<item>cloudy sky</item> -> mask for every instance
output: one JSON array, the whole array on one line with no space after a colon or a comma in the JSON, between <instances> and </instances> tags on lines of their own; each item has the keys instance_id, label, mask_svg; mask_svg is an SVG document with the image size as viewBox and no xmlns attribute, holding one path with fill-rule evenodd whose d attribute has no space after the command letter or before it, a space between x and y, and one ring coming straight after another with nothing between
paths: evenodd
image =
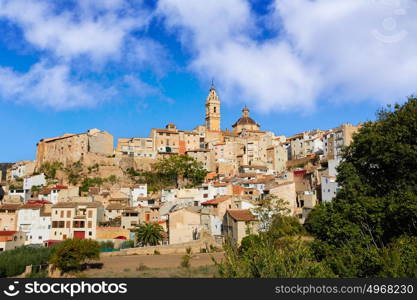
<instances>
[{"instance_id":1,"label":"cloudy sky","mask_svg":"<svg viewBox=\"0 0 417 300\"><path fill-rule=\"evenodd\" d=\"M0 0L0 162L34 159L36 143L39 139L63 134L83 132L90 128L99 128L110 132L116 137L148 136L151 127L162 127L169 122L175 122L180 128L189 130L204 122L204 103L212 78L222 101L222 128L228 128L240 115L242 106L246 104L251 110L251 115L264 129L287 135L310 129L335 127L344 122L356 123L374 119L376 110L387 104L403 101L417 90L417 5L415 0L167 0L152 1L131 0Z\"/></svg>"}]
</instances>

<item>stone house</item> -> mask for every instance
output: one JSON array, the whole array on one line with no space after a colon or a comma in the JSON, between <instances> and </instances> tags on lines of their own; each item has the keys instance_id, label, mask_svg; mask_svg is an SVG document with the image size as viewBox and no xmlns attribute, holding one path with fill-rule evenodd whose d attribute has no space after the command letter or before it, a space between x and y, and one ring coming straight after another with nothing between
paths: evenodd
<instances>
[{"instance_id":1,"label":"stone house","mask_svg":"<svg viewBox=\"0 0 417 300\"><path fill-rule=\"evenodd\" d=\"M168 223L169 244L173 244L184 243L199 239L202 227L200 214L197 210L189 208L184 208L170 213Z\"/></svg>"},{"instance_id":2,"label":"stone house","mask_svg":"<svg viewBox=\"0 0 417 300\"><path fill-rule=\"evenodd\" d=\"M86 133L76 134L67 134L57 137L44 139L40 140L37 145L37 154L36 159L38 168L45 162L60 162L67 166L81 160L90 153L99 154L107 156L113 155L114 150L113 145L113 137L110 133L96 129L89 129Z\"/></svg>"},{"instance_id":3,"label":"stone house","mask_svg":"<svg viewBox=\"0 0 417 300\"><path fill-rule=\"evenodd\" d=\"M127 156L134 157L139 157L155 159L156 157L156 152L153 148L153 142L152 138L118 138L118 144L116 150L116 156L119 157Z\"/></svg>"},{"instance_id":4,"label":"stone house","mask_svg":"<svg viewBox=\"0 0 417 300\"><path fill-rule=\"evenodd\" d=\"M196 149L192 150L189 150L185 153L197 161L201 163L204 168L205 169L209 172L215 172L216 170L215 157L214 152L207 149Z\"/></svg>"},{"instance_id":5,"label":"stone house","mask_svg":"<svg viewBox=\"0 0 417 300\"><path fill-rule=\"evenodd\" d=\"M166 129L161 129L153 128L151 131L151 136L150 136L153 141L153 150L159 153L179 153L180 145L180 133L174 124L170 123L170 124L166 125Z\"/></svg>"},{"instance_id":6,"label":"stone house","mask_svg":"<svg viewBox=\"0 0 417 300\"><path fill-rule=\"evenodd\" d=\"M99 223L104 220L104 208L101 202L61 202L63 203L58 203L52 206L52 220L51 239L58 240L63 240L69 238L85 238L96 239L96 229Z\"/></svg>"},{"instance_id":7,"label":"stone house","mask_svg":"<svg viewBox=\"0 0 417 300\"><path fill-rule=\"evenodd\" d=\"M20 247L24 245L26 238L25 234L24 232L14 231L7 231L1 230L0 233L0 252L1 252L14 249Z\"/></svg>"},{"instance_id":8,"label":"stone house","mask_svg":"<svg viewBox=\"0 0 417 300\"><path fill-rule=\"evenodd\" d=\"M223 234L232 241L238 245L240 244L242 239L246 236L250 234L256 234L258 231L258 223L255 217L250 210L232 209L234 210L227 210L223 223Z\"/></svg>"},{"instance_id":9,"label":"stone house","mask_svg":"<svg viewBox=\"0 0 417 300\"><path fill-rule=\"evenodd\" d=\"M287 202L287 207L290 211L290 215L296 215L298 211L297 208L297 197L295 185L294 181L282 181L284 182L279 182L268 185L266 187L263 194L263 197L267 197L269 195L273 195L277 197L277 199L281 199Z\"/></svg>"},{"instance_id":10,"label":"stone house","mask_svg":"<svg viewBox=\"0 0 417 300\"><path fill-rule=\"evenodd\" d=\"M7 231L15 231L18 229L17 226L17 212L21 205L22 204L4 204L0 205L0 230Z\"/></svg>"},{"instance_id":11,"label":"stone house","mask_svg":"<svg viewBox=\"0 0 417 300\"><path fill-rule=\"evenodd\" d=\"M211 209L214 215L218 216L222 221L223 219L225 214L228 209L232 209L234 204L234 197L230 195L223 195L225 196L221 196L214 198L214 199L203 202L201 204L203 207Z\"/></svg>"}]
</instances>

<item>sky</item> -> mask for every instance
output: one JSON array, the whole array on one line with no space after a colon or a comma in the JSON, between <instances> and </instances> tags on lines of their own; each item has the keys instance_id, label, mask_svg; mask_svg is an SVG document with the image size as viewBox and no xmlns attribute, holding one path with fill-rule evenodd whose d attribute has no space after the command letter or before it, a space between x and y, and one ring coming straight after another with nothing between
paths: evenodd
<instances>
[{"instance_id":1,"label":"sky","mask_svg":"<svg viewBox=\"0 0 417 300\"><path fill-rule=\"evenodd\" d=\"M36 144L40 139L70 133L80 133L94 127L110 132L115 138L148 136L151 128L162 128L172 121L179 129L190 130L204 123L204 105L212 80L221 99L222 129L229 128L240 117L242 107L247 104L252 116L264 129L286 136L313 129L330 129L347 122L355 124L377 118L375 112L388 104L405 102L408 96L417 94L417 3L413 0L172 0L147 1L143 0L0 0L0 162L11 162L36 158Z\"/></svg>"}]
</instances>

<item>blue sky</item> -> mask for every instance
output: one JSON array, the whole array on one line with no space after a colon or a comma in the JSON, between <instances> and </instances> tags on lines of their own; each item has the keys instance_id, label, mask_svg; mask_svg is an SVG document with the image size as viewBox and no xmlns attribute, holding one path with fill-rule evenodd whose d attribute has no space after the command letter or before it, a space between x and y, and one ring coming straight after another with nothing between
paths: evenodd
<instances>
[{"instance_id":1,"label":"blue sky","mask_svg":"<svg viewBox=\"0 0 417 300\"><path fill-rule=\"evenodd\" d=\"M389 103L401 102L416 91L417 83L417 28L415 24L417 10L414 1L324 0L272 0L266 1L244 0L206 1L166 0L152 1L130 0L72 0L64 1L0 0L0 137L0 162L8 162L34 158L38 139L69 133L84 132L91 127L109 131L116 139L122 137L147 136L153 127L162 127L173 121L179 128L189 130L204 123L204 104L212 77L222 101L222 128L229 128L240 115L245 103L251 110L251 115L264 129L288 136L305 130L333 128L344 122L356 123L374 119L376 110Z\"/></svg>"}]
</instances>

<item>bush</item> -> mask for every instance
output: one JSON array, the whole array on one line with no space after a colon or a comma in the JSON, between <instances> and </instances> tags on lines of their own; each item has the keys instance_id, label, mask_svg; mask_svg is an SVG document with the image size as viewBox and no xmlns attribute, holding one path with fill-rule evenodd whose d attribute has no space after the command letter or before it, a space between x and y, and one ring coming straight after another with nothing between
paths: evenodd
<instances>
[{"instance_id":1,"label":"bush","mask_svg":"<svg viewBox=\"0 0 417 300\"><path fill-rule=\"evenodd\" d=\"M123 242L120 247L122 249L130 248L134 248L134 241L132 240L127 240Z\"/></svg>"},{"instance_id":2,"label":"bush","mask_svg":"<svg viewBox=\"0 0 417 300\"><path fill-rule=\"evenodd\" d=\"M215 262L218 268L221 277L232 278L325 278L334 276L327 264L317 261L310 247L310 243L302 241L300 237L292 237L288 236L275 240L264 234L259 236L249 236L239 250L234 243L228 242L224 245L225 253L225 260L220 263Z\"/></svg>"},{"instance_id":3,"label":"bush","mask_svg":"<svg viewBox=\"0 0 417 300\"><path fill-rule=\"evenodd\" d=\"M186 248L186 253L183 257L182 255L182 260L180 264L180 266L184 268L189 269L191 265L190 264L190 260L193 258L192 251L191 247L187 247L189 248Z\"/></svg>"},{"instance_id":4,"label":"bush","mask_svg":"<svg viewBox=\"0 0 417 300\"><path fill-rule=\"evenodd\" d=\"M99 243L100 247L100 249L101 251L106 250L113 250L114 248L114 243L111 241L103 241Z\"/></svg>"},{"instance_id":5,"label":"bush","mask_svg":"<svg viewBox=\"0 0 417 300\"><path fill-rule=\"evenodd\" d=\"M87 260L92 259L99 259L100 251L100 245L97 241L81 239L67 239L56 246L51 257L50 262L64 273L71 271L78 271L82 269L83 265Z\"/></svg>"},{"instance_id":6,"label":"bush","mask_svg":"<svg viewBox=\"0 0 417 300\"><path fill-rule=\"evenodd\" d=\"M149 267L142 263L140 263L139 267L136 268L136 271L144 271L149 269Z\"/></svg>"},{"instance_id":7,"label":"bush","mask_svg":"<svg viewBox=\"0 0 417 300\"><path fill-rule=\"evenodd\" d=\"M55 246L51 248L42 247L38 248L34 248L25 246L11 250L0 253L0 277L9 277L19 275L23 273L27 265L43 265L47 264L51 256L52 250Z\"/></svg>"}]
</instances>

